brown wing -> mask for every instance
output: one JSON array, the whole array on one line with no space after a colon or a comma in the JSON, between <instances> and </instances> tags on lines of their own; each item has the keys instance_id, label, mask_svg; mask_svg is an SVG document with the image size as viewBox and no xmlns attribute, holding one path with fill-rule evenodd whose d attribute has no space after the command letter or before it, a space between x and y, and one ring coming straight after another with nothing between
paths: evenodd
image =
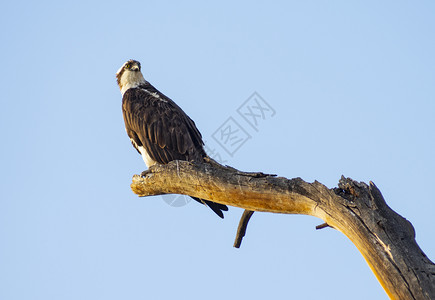
<instances>
[{"instance_id":1,"label":"brown wing","mask_svg":"<svg viewBox=\"0 0 435 300\"><path fill-rule=\"evenodd\" d=\"M165 164L173 160L201 160L205 155L202 138L193 121L171 100L156 90L154 92L150 87L129 89L124 93L122 109L127 133L137 146L143 146L153 160L161 164Z\"/></svg>"}]
</instances>

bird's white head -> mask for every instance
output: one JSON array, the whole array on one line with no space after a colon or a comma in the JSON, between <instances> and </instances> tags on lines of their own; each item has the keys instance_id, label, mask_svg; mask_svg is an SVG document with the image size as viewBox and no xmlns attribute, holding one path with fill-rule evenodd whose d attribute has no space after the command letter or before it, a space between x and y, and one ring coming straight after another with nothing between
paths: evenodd
<instances>
[{"instance_id":1,"label":"bird's white head","mask_svg":"<svg viewBox=\"0 0 435 300\"><path fill-rule=\"evenodd\" d=\"M140 62L131 59L123 64L123 66L118 70L116 74L117 82L120 88L122 94L124 94L128 89L137 87L141 84L146 83L146 82L141 72L141 66Z\"/></svg>"}]
</instances>

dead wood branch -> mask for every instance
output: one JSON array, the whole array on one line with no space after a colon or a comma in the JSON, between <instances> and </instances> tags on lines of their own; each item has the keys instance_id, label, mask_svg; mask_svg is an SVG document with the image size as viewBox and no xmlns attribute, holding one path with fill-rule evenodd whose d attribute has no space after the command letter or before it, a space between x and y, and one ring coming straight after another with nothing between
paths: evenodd
<instances>
[{"instance_id":1,"label":"dead wood branch","mask_svg":"<svg viewBox=\"0 0 435 300\"><path fill-rule=\"evenodd\" d=\"M250 219L254 212L255 211L245 210L244 211L239 222L239 226L238 227L236 236L235 241L233 246L236 248L240 248L242 240L246 233L247 226Z\"/></svg>"},{"instance_id":2,"label":"dead wood branch","mask_svg":"<svg viewBox=\"0 0 435 300\"><path fill-rule=\"evenodd\" d=\"M410 222L392 210L386 203L381 193L372 181L368 184L341 177L337 188L330 189L318 182L308 183L299 178L290 179L259 173L245 173L230 167L218 166L214 163L194 163L182 161L152 167L149 171L143 173L144 176L134 175L131 187L134 193L140 196L167 194L184 194L252 211L292 214L304 214L318 217L331 227L345 234L355 245L361 253L391 299L435 299L435 266L426 256L416 243L414 229Z\"/></svg>"}]
</instances>

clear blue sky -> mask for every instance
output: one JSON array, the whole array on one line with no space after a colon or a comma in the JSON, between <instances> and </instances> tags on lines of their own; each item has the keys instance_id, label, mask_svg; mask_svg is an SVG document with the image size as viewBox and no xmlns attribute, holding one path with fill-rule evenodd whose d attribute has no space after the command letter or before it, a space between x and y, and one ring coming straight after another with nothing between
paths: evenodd
<instances>
[{"instance_id":1,"label":"clear blue sky","mask_svg":"<svg viewBox=\"0 0 435 300\"><path fill-rule=\"evenodd\" d=\"M121 96L114 77L118 68L129 58L140 60L145 78L179 104L195 121L207 142L207 146L233 166L242 170L275 173L289 178L301 177L307 181L318 180L332 189L342 174L359 181L374 181L392 208L414 224L418 243L430 258L435 259L434 219L435 215L435 197L432 192L435 181L435 5L433 1L320 1L244 2L222 1L212 5L204 2L121 1L7 1L2 4L0 61L1 108L0 243L0 299L387 299L386 295L358 251L344 235L331 229L314 230L323 221L309 216L254 214L241 249L231 247L242 209L231 208L223 221L199 204L191 202L181 207L171 207L161 197L137 198L130 189L131 176L145 170L144 162L132 147L125 132L121 111ZM231 116L251 137L231 157L214 138L213 134ZM256 132L236 111L256 91L277 113L260 121Z\"/></svg>"}]
</instances>

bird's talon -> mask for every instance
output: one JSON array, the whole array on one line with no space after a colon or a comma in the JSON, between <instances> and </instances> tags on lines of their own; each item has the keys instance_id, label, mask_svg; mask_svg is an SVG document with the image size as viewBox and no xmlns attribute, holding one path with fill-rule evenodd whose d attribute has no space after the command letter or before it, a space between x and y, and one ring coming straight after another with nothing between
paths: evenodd
<instances>
[{"instance_id":1,"label":"bird's talon","mask_svg":"<svg viewBox=\"0 0 435 300\"><path fill-rule=\"evenodd\" d=\"M151 173L150 170L146 170L141 173L141 177L146 177L147 174Z\"/></svg>"}]
</instances>

